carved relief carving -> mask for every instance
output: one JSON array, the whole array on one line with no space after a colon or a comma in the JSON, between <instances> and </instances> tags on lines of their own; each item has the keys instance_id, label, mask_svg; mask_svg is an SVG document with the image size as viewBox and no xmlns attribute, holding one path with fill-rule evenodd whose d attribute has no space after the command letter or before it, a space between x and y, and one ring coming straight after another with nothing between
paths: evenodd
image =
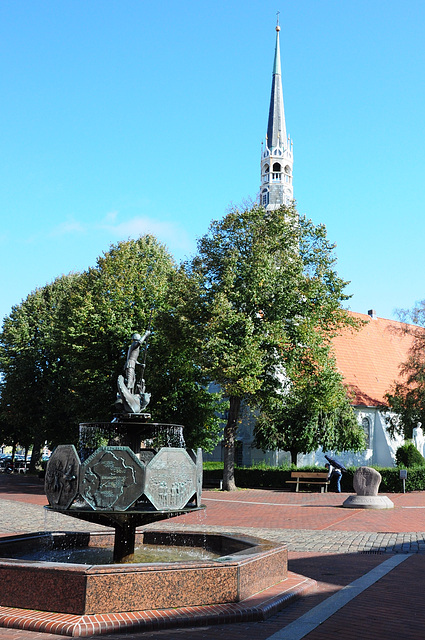
<instances>
[{"instance_id":1,"label":"carved relief carving","mask_svg":"<svg viewBox=\"0 0 425 640\"><path fill-rule=\"evenodd\" d=\"M80 493L86 502L95 510L125 510L133 504L144 492L145 469L131 450L127 447L101 447L83 463L80 484Z\"/></svg>"},{"instance_id":2,"label":"carved relief carving","mask_svg":"<svg viewBox=\"0 0 425 640\"><path fill-rule=\"evenodd\" d=\"M146 477L145 494L157 510L172 510L184 508L197 491L196 478L196 465L185 450L176 448L162 448L158 453L148 464L146 468Z\"/></svg>"},{"instance_id":3,"label":"carved relief carving","mask_svg":"<svg viewBox=\"0 0 425 640\"><path fill-rule=\"evenodd\" d=\"M55 450L51 456L46 469L45 484L45 492L50 505L62 509L68 509L77 495L78 491L78 482L80 466L80 460L74 445L59 445Z\"/></svg>"}]
</instances>

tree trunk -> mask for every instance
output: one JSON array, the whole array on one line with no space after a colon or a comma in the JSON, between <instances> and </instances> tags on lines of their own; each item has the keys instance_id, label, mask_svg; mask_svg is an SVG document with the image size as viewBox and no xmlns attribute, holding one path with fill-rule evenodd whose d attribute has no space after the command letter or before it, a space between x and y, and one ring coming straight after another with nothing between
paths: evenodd
<instances>
[{"instance_id":1,"label":"tree trunk","mask_svg":"<svg viewBox=\"0 0 425 640\"><path fill-rule=\"evenodd\" d=\"M235 455L235 441L238 425L238 420L241 401L240 397L231 396L227 423L224 430L224 459L223 482L223 490L228 491L232 491L236 490L235 478L234 477Z\"/></svg>"},{"instance_id":2,"label":"tree trunk","mask_svg":"<svg viewBox=\"0 0 425 640\"><path fill-rule=\"evenodd\" d=\"M295 466L296 468L297 464L297 459L298 451L294 449L290 449L291 460L291 464Z\"/></svg>"},{"instance_id":3,"label":"tree trunk","mask_svg":"<svg viewBox=\"0 0 425 640\"><path fill-rule=\"evenodd\" d=\"M33 446L32 453L29 467L28 472L32 474L36 473L36 467L38 464L40 459L41 453L41 443L39 440L35 440Z\"/></svg>"}]
</instances>

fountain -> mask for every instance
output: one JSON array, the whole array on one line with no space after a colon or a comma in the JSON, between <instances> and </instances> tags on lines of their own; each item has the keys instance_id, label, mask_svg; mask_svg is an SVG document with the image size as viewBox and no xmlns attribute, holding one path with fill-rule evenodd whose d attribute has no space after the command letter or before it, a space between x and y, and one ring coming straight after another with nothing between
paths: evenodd
<instances>
[{"instance_id":1,"label":"fountain","mask_svg":"<svg viewBox=\"0 0 425 640\"><path fill-rule=\"evenodd\" d=\"M149 330L141 337L138 333L133 334L123 374L117 377L118 394L115 405L118 410L111 423L80 424L80 452L82 461L73 445L59 445L52 455L46 470L45 490L49 503L48 509L91 522L113 527L115 531L113 559L117 564L134 553L136 527L172 516L203 508L200 503L202 487L202 453L200 449L196 453L184 448L183 427L179 425L164 425L148 422L151 417L145 410L150 400L150 394L146 393L144 376L145 364L139 363L140 348L150 335ZM142 368L139 382L136 375L137 364ZM103 446L95 446L101 441Z\"/></svg>"},{"instance_id":2,"label":"fountain","mask_svg":"<svg viewBox=\"0 0 425 640\"><path fill-rule=\"evenodd\" d=\"M219 533L171 532L137 528L168 518L204 509L201 503L202 479L202 452L185 448L182 425L167 425L150 422L151 415L145 411L151 397L145 390L144 367L138 360L141 346L149 336L149 330L144 336L134 333L127 357L124 375L119 375L115 417L110 423L81 423L78 451L73 445L59 445L53 453L46 470L45 489L49 504L47 510L113 528L115 533L73 533L59 532L22 535L0 539L0 607L26 609L39 611L48 611L50 619L56 612L79 618L66 627L73 635L90 634L81 631L81 616L90 618L89 630L94 634L93 617L138 612L171 609L240 602L285 580L287 576L287 547L252 537ZM141 561L135 553L139 545L148 545L158 551L171 550L178 555L175 559ZM136 376L136 365L141 366L141 376ZM108 628L118 624L115 617ZM192 556L193 550L198 550L197 559ZM62 626L57 632L68 633ZM29 617L24 615L26 629Z\"/></svg>"}]
</instances>

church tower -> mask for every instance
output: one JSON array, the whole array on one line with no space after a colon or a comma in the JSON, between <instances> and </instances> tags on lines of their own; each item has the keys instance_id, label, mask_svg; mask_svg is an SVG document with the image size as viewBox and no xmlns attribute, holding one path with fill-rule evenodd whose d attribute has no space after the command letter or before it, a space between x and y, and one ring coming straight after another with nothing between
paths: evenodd
<instances>
[{"instance_id":1,"label":"church tower","mask_svg":"<svg viewBox=\"0 0 425 640\"><path fill-rule=\"evenodd\" d=\"M274 210L283 205L289 205L293 199L293 144L286 131L282 86L279 37L280 27L278 22L276 29L276 42L269 114L268 124L265 144L261 152L261 175L260 204L264 206L266 210Z\"/></svg>"}]
</instances>

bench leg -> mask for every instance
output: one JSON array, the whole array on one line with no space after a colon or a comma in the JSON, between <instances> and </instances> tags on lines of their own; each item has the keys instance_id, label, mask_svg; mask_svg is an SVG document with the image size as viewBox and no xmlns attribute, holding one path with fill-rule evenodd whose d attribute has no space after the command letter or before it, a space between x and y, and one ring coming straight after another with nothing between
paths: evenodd
<instances>
[{"instance_id":1,"label":"bench leg","mask_svg":"<svg viewBox=\"0 0 425 640\"><path fill-rule=\"evenodd\" d=\"M296 492L299 492L299 479L297 479L297 483L295 489Z\"/></svg>"}]
</instances>

